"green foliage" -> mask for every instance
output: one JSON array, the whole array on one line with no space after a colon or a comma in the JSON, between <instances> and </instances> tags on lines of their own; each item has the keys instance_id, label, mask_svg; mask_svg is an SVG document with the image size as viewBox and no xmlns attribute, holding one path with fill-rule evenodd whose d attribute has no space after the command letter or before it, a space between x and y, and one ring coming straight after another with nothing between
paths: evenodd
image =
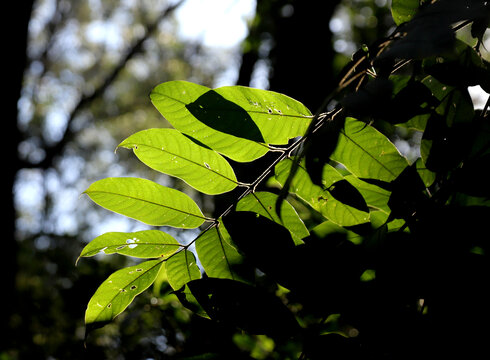
<instances>
[{"instance_id":1,"label":"green foliage","mask_svg":"<svg viewBox=\"0 0 490 360\"><path fill-rule=\"evenodd\" d=\"M419 0L392 0L392 7L391 7L393 19L396 24L399 25L410 20L415 14L419 7Z\"/></svg>"},{"instance_id":2,"label":"green foliage","mask_svg":"<svg viewBox=\"0 0 490 360\"><path fill-rule=\"evenodd\" d=\"M429 340L437 343L451 339L451 331L441 330L453 320L460 326L479 327L474 317L462 322L446 318L464 293L464 306L479 308L484 302L480 297L488 273L487 258L488 244L482 237L490 192L479 171L489 166L490 136L487 109L475 111L467 90L468 85L487 85L488 65L470 45L455 40L436 48L431 37L422 52L410 42L423 41L413 26L424 16L437 17L442 8L452 20L467 16L468 23L478 17L479 2L471 2L476 8L456 14L461 9L444 0L418 9L418 1L393 1L392 15L397 23L407 22L406 29L355 56L333 97L335 108L327 113L321 109L315 116L299 102L274 92L235 86L213 89L180 80L157 85L150 96L154 106L176 129L153 129L135 133L118 146L132 149L137 157L152 169L180 178L197 191L207 194L231 193L238 185L245 189L218 217L205 217L195 202L182 192L138 178L107 178L92 184L85 193L98 205L151 225L185 229L201 227L199 234L188 244L180 244L168 234L154 230L132 233L108 233L98 237L84 249L80 257L116 253L150 260L112 274L88 302L86 325L110 321L125 309L135 296L152 283L165 263L166 279L183 305L203 316L228 327L254 335L267 335L276 342L293 341L300 344L302 358L323 359L329 350L354 357L369 358L381 353L396 359L399 349L415 344L412 355ZM267 154L272 160L260 176L250 184L241 183L226 158L247 164ZM410 160L401 154L393 141L409 128L421 137L420 156ZM393 320L402 330L396 334L389 334ZM426 331L442 331L435 339L424 336ZM462 267L452 280L452 266ZM457 225L462 223L472 227L469 231ZM449 20L441 23L443 33Z\"/></svg>"},{"instance_id":3,"label":"green foliage","mask_svg":"<svg viewBox=\"0 0 490 360\"><path fill-rule=\"evenodd\" d=\"M150 225L159 226L165 225L184 228L195 228L199 226L206 220L198 206L190 197L183 193L173 189L162 186L149 180L137 178L131 178L108 178L100 180L92 184L84 193L88 195L95 203L107 209Z\"/></svg>"},{"instance_id":4,"label":"green foliage","mask_svg":"<svg viewBox=\"0 0 490 360\"><path fill-rule=\"evenodd\" d=\"M214 151L199 145L192 139L185 136L173 129L152 129L139 132L126 139L118 146L132 149L137 157L145 164L151 168L160 172L180 178L196 189L207 194L217 194L230 191L237 186L237 181L232 168L224 158Z\"/></svg>"},{"instance_id":5,"label":"green foliage","mask_svg":"<svg viewBox=\"0 0 490 360\"><path fill-rule=\"evenodd\" d=\"M263 192L257 191L246 196L239 201L236 206L236 211L250 211L267 218L283 226L290 231L292 237L296 243L301 243L301 239L309 235L308 230L292 205L285 201L282 202L278 213L276 206L278 199L278 195L268 192Z\"/></svg>"},{"instance_id":6,"label":"green foliage","mask_svg":"<svg viewBox=\"0 0 490 360\"><path fill-rule=\"evenodd\" d=\"M268 150L267 144L286 144L289 139L304 134L312 118L310 111L302 104L284 95L268 91L237 86L220 88L212 90L203 86L183 81L171 81L158 86L151 92L151 100L160 113L179 131L201 142L210 148L236 161L247 162L254 160L266 154Z\"/></svg>"},{"instance_id":7,"label":"green foliage","mask_svg":"<svg viewBox=\"0 0 490 360\"><path fill-rule=\"evenodd\" d=\"M101 284L88 304L85 316L85 321L87 325L95 325L98 323L106 323L110 321L124 310L133 300L136 296L148 288L154 281L164 263L162 260L149 260L138 265L119 270L114 273L105 281Z\"/></svg>"}]
</instances>

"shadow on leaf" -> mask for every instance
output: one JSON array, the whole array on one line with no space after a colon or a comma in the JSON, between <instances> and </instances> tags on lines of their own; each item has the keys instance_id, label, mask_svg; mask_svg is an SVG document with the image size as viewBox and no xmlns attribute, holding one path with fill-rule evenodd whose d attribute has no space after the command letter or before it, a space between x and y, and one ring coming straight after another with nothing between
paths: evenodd
<instances>
[{"instance_id":1,"label":"shadow on leaf","mask_svg":"<svg viewBox=\"0 0 490 360\"><path fill-rule=\"evenodd\" d=\"M260 130L247 112L241 107L223 97L213 90L210 90L191 103L186 106L190 113L200 121L210 127L221 132L238 137L258 142L265 142Z\"/></svg>"}]
</instances>

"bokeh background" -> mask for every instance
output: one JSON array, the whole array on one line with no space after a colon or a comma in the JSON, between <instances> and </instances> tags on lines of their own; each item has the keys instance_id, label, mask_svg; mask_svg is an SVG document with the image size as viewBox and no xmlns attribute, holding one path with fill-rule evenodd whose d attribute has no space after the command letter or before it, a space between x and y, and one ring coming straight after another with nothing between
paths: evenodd
<instances>
[{"instance_id":1,"label":"bokeh background","mask_svg":"<svg viewBox=\"0 0 490 360\"><path fill-rule=\"evenodd\" d=\"M282 92L303 102L314 112L335 85L336 76L358 48L388 34L393 28L389 0L343 0L321 1L285 0L35 0L12 3L14 20L8 29L5 103L4 128L7 143L4 149L6 168L2 190L2 202L8 209L3 213L2 266L2 307L0 359L145 359L178 358L187 349L219 338L219 329L214 333L203 331L203 323L180 305L164 282L142 294L114 323L96 331L86 339L83 319L87 302L101 282L114 271L129 264L131 260L117 255L84 259L75 264L84 244L106 231L135 231L145 229L143 225L97 207L81 194L93 181L110 176L139 176L179 189L193 196L206 212L212 213L217 205L214 199L200 196L178 180L154 172L143 166L125 149L113 152L118 143L139 130L169 126L151 104L148 95L154 86L169 80L186 80L212 87L240 84ZM257 359L272 358L270 343L235 337L230 343L245 349ZM409 155L416 150L414 134L393 134L393 139L401 151ZM195 237L195 232L164 229L185 243ZM480 105L481 89L471 89L474 101Z\"/></svg>"}]
</instances>

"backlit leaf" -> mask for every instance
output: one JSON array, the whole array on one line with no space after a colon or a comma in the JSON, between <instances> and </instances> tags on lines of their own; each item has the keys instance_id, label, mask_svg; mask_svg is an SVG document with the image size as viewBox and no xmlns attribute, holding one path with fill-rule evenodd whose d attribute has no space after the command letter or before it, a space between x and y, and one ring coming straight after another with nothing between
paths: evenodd
<instances>
[{"instance_id":1,"label":"backlit leaf","mask_svg":"<svg viewBox=\"0 0 490 360\"><path fill-rule=\"evenodd\" d=\"M141 258L146 258L167 257L174 253L182 246L170 235L161 231L155 230L147 230L129 233L121 232L109 232L101 235L92 240L82 251L79 257L88 257L93 256L99 253L108 254L115 254L113 253Z\"/></svg>"},{"instance_id":2,"label":"backlit leaf","mask_svg":"<svg viewBox=\"0 0 490 360\"><path fill-rule=\"evenodd\" d=\"M392 0L391 9L393 19L396 24L399 25L410 20L414 16L418 9L419 5L419 0Z\"/></svg>"},{"instance_id":3,"label":"backlit leaf","mask_svg":"<svg viewBox=\"0 0 490 360\"><path fill-rule=\"evenodd\" d=\"M192 252L187 250L183 250L173 256L167 260L166 268L167 278L170 285L174 290L178 290L191 280L200 279L201 275L199 268L197 265L195 256Z\"/></svg>"},{"instance_id":4,"label":"backlit leaf","mask_svg":"<svg viewBox=\"0 0 490 360\"><path fill-rule=\"evenodd\" d=\"M240 86L227 86L213 90L218 94L224 98L238 105L247 112L260 131L265 143L270 144L287 144L290 139L299 136L303 135L306 131L312 118L311 112L301 103L285 95L276 92Z\"/></svg>"},{"instance_id":5,"label":"backlit leaf","mask_svg":"<svg viewBox=\"0 0 490 360\"><path fill-rule=\"evenodd\" d=\"M150 260L137 265L119 270L112 274L103 282L89 301L85 315L85 323L88 324L108 322L112 320L125 309L133 300L136 296L148 288L153 282L157 276L164 262L160 260Z\"/></svg>"},{"instance_id":6,"label":"backlit leaf","mask_svg":"<svg viewBox=\"0 0 490 360\"><path fill-rule=\"evenodd\" d=\"M198 120L192 113L190 109L198 110L199 106L187 108L188 106L207 93L210 89L204 86L184 81L172 81L161 84L154 88L150 96L152 103L157 109L173 127L185 134L202 142L214 150L223 154L236 161L246 162L254 160L264 155L268 150L265 145L245 138L242 138L222 132L205 123ZM250 120L246 124L251 125ZM224 114L219 114L216 116L221 116ZM251 131L253 134L257 131Z\"/></svg>"},{"instance_id":7,"label":"backlit leaf","mask_svg":"<svg viewBox=\"0 0 490 360\"><path fill-rule=\"evenodd\" d=\"M331 159L342 164L353 174L360 178L367 178L380 180L388 182L394 180L408 164L407 160L402 156L394 145L387 137L371 126L365 123L352 118L347 118L345 122L345 126L339 137L338 146L331 156Z\"/></svg>"},{"instance_id":8,"label":"backlit leaf","mask_svg":"<svg viewBox=\"0 0 490 360\"><path fill-rule=\"evenodd\" d=\"M291 204L284 200L281 204L281 216L280 218L276 211L276 204L278 197L276 194L268 192L255 192L248 195L239 201L236 207L236 211L251 211L264 216L269 219L287 228L290 232L296 244L303 242L300 240L309 235L309 232L301 219Z\"/></svg>"},{"instance_id":9,"label":"backlit leaf","mask_svg":"<svg viewBox=\"0 0 490 360\"><path fill-rule=\"evenodd\" d=\"M238 274L238 269L243 262L243 257L238 252L236 248L232 245L230 236L222 223L218 224L220 225L212 228L207 231L198 238L196 242L196 251L200 261L206 273L209 277L224 278L238 280L242 277Z\"/></svg>"},{"instance_id":10,"label":"backlit leaf","mask_svg":"<svg viewBox=\"0 0 490 360\"><path fill-rule=\"evenodd\" d=\"M132 135L117 146L132 149L140 160L151 168L160 172L180 178L199 191L209 194L218 194L230 191L237 186L237 181L232 168L223 157L214 151L199 145L175 129L163 128L144 130Z\"/></svg>"},{"instance_id":11,"label":"backlit leaf","mask_svg":"<svg viewBox=\"0 0 490 360\"><path fill-rule=\"evenodd\" d=\"M265 144L286 144L290 139L304 134L311 120L311 113L304 105L284 95L274 92L237 86L220 88L212 90L203 86L183 81L172 81L158 85L151 94L151 100L160 113L178 130L198 140L213 149L236 161L245 162L254 160L264 155L269 150Z\"/></svg>"},{"instance_id":12,"label":"backlit leaf","mask_svg":"<svg viewBox=\"0 0 490 360\"><path fill-rule=\"evenodd\" d=\"M379 210L389 214L390 211L388 203L390 192L378 186L363 181L352 175L348 175L344 177L350 183L361 193L366 202L368 206L374 210Z\"/></svg>"},{"instance_id":13,"label":"backlit leaf","mask_svg":"<svg viewBox=\"0 0 490 360\"><path fill-rule=\"evenodd\" d=\"M204 222L205 218L196 203L187 195L174 189L168 188L146 179L126 177L120 178L107 178L94 182L84 193L88 195L95 203L107 209L150 225L159 226L165 225L182 228L195 228L199 226Z\"/></svg>"},{"instance_id":14,"label":"backlit leaf","mask_svg":"<svg viewBox=\"0 0 490 360\"><path fill-rule=\"evenodd\" d=\"M364 223L369 221L369 214L365 212L344 204L333 197L327 189L314 184L311 180L307 172L301 164L293 177L289 191L295 194L306 202L314 209L320 213L326 218L335 223L342 226L350 226ZM285 159L278 164L275 169L276 178L282 186L289 175L292 164L292 159ZM334 173L329 165L326 168L326 174ZM338 172L338 176L342 177Z\"/></svg>"}]
</instances>

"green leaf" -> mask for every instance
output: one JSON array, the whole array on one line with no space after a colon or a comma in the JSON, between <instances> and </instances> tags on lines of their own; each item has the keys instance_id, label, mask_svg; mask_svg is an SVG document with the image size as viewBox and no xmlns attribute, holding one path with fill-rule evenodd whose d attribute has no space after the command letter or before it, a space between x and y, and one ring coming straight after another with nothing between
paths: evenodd
<instances>
[{"instance_id":1,"label":"green leaf","mask_svg":"<svg viewBox=\"0 0 490 360\"><path fill-rule=\"evenodd\" d=\"M416 13L419 7L419 0L392 0L391 10L393 19L397 26L403 23L409 21Z\"/></svg>"},{"instance_id":2,"label":"green leaf","mask_svg":"<svg viewBox=\"0 0 490 360\"><path fill-rule=\"evenodd\" d=\"M103 282L89 301L85 315L85 324L103 323L111 321L127 307L133 300L136 296L148 288L153 282L157 276L164 262L160 260L150 260L137 265L119 270L112 274Z\"/></svg>"},{"instance_id":3,"label":"green leaf","mask_svg":"<svg viewBox=\"0 0 490 360\"><path fill-rule=\"evenodd\" d=\"M268 149L265 145L247 139L241 138L219 131L208 125L198 120L191 112L188 107L200 97L207 93L210 89L204 86L184 81L172 81L161 84L154 88L150 96L152 103L165 118L169 122L179 131L194 138L208 146L212 149L223 154L236 161L243 162L253 161L267 153ZM222 113L217 116L223 116Z\"/></svg>"},{"instance_id":4,"label":"green leaf","mask_svg":"<svg viewBox=\"0 0 490 360\"><path fill-rule=\"evenodd\" d=\"M304 135L312 119L312 114L303 104L285 95L276 92L240 86L229 86L220 88L213 90L219 95L244 109L259 129L265 143L278 145L283 144L287 144L290 139L295 137ZM234 114L230 114L230 119L237 121L240 119ZM229 126L228 120L225 124Z\"/></svg>"},{"instance_id":5,"label":"green leaf","mask_svg":"<svg viewBox=\"0 0 490 360\"><path fill-rule=\"evenodd\" d=\"M220 88L213 90L203 86L183 81L171 81L159 85L151 92L151 100L160 113L178 130L194 138L217 151L236 161L243 162L252 161L264 155L269 150L265 144L286 144L289 139L304 134L312 118L310 111L300 103L284 95L268 91L237 86Z\"/></svg>"},{"instance_id":6,"label":"green leaf","mask_svg":"<svg viewBox=\"0 0 490 360\"><path fill-rule=\"evenodd\" d=\"M418 158L416 162L417 171L418 171L420 177L424 183L426 187L430 187L434 182L436 178L436 174L426 168L422 158Z\"/></svg>"},{"instance_id":7,"label":"green leaf","mask_svg":"<svg viewBox=\"0 0 490 360\"><path fill-rule=\"evenodd\" d=\"M394 180L408 164L407 160L401 155L395 146L391 143L387 137L371 126L365 123L352 118L347 118L345 122L345 126L339 137L338 144L336 149L331 156L331 159L342 164L353 174L360 178L367 178L380 180L388 182Z\"/></svg>"},{"instance_id":8,"label":"green leaf","mask_svg":"<svg viewBox=\"0 0 490 360\"><path fill-rule=\"evenodd\" d=\"M183 250L173 256L167 260L166 270L168 281L170 285L174 290L178 290L182 288L185 284L192 280L199 279L201 278L201 274L196 262L196 258L192 252L187 250Z\"/></svg>"},{"instance_id":9,"label":"green leaf","mask_svg":"<svg viewBox=\"0 0 490 360\"><path fill-rule=\"evenodd\" d=\"M367 204L373 210L379 210L389 214L390 210L388 204L390 192L375 185L363 181L352 175L348 175L344 177L350 183L361 193Z\"/></svg>"},{"instance_id":10,"label":"green leaf","mask_svg":"<svg viewBox=\"0 0 490 360\"><path fill-rule=\"evenodd\" d=\"M236 280L241 280L238 269L244 260L237 250L232 244L231 239L224 225L222 223L208 230L199 237L196 241L196 251L200 261L206 273L209 277L222 278L226 278Z\"/></svg>"},{"instance_id":11,"label":"green leaf","mask_svg":"<svg viewBox=\"0 0 490 360\"><path fill-rule=\"evenodd\" d=\"M208 194L219 194L233 190L238 184L231 165L220 155L214 151L199 145L191 139L174 129L163 128L144 130L132 135L117 146L132 149L138 158L152 169L180 178L200 192Z\"/></svg>"},{"instance_id":12,"label":"green leaf","mask_svg":"<svg viewBox=\"0 0 490 360\"><path fill-rule=\"evenodd\" d=\"M297 170L292 180L289 191L295 194L307 203L326 218L335 223L342 226L351 226L361 224L369 221L369 214L365 212L344 204L333 197L328 190L314 184L311 180L307 172L301 164ZM289 175L293 163L293 159L285 159L277 164L275 169L276 179L283 186ZM325 167L325 182L330 186L336 181L332 181L332 174L335 174L336 170L329 165ZM336 179L338 176L342 177L337 171Z\"/></svg>"},{"instance_id":13,"label":"green leaf","mask_svg":"<svg viewBox=\"0 0 490 360\"><path fill-rule=\"evenodd\" d=\"M170 235L161 231L155 230L147 230L129 233L123 232L109 232L99 236L92 240L89 244L85 246L79 257L90 257L99 253L108 254L118 254L140 258L152 258L161 257L166 258L177 251L182 246Z\"/></svg>"},{"instance_id":14,"label":"green leaf","mask_svg":"<svg viewBox=\"0 0 490 360\"><path fill-rule=\"evenodd\" d=\"M294 208L291 204L284 200L281 204L281 216L280 218L276 211L276 203L278 199L278 195L268 192L255 192L248 195L239 201L236 207L236 211L249 211L257 213L287 228L290 232L296 244L302 243L301 239L308 237L309 233L306 227Z\"/></svg>"},{"instance_id":15,"label":"green leaf","mask_svg":"<svg viewBox=\"0 0 490 360\"><path fill-rule=\"evenodd\" d=\"M326 221L319 224L314 227L311 231L314 235L320 238L326 238L335 234L345 234L347 239L348 240L355 244L361 244L363 239L361 236L338 225L337 225L330 221Z\"/></svg>"},{"instance_id":16,"label":"green leaf","mask_svg":"<svg viewBox=\"0 0 490 360\"><path fill-rule=\"evenodd\" d=\"M187 283L184 286L179 289L174 291L173 294L175 294L183 306L190 310L195 314L210 320L209 316L206 312L196 299L190 290Z\"/></svg>"},{"instance_id":17,"label":"green leaf","mask_svg":"<svg viewBox=\"0 0 490 360\"><path fill-rule=\"evenodd\" d=\"M107 178L94 182L84 193L88 195L95 203L107 209L150 225L159 226L165 225L182 228L195 228L201 225L206 219L197 205L189 196L174 189L165 187L149 180L138 178L125 177L121 178Z\"/></svg>"}]
</instances>

